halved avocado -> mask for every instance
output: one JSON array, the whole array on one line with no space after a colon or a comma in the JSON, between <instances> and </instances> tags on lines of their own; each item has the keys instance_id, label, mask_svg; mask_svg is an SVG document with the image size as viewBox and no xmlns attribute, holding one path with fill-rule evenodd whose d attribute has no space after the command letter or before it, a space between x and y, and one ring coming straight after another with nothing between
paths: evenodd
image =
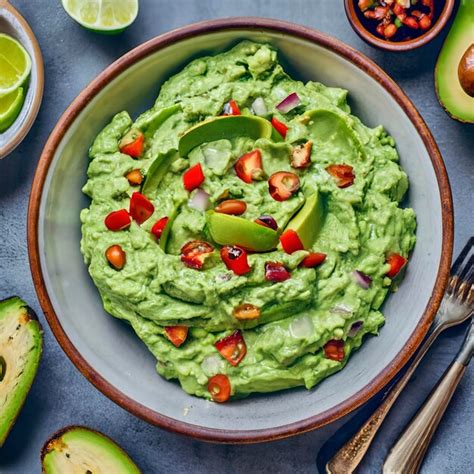
<instances>
[{"instance_id":1,"label":"halved avocado","mask_svg":"<svg viewBox=\"0 0 474 474\"><path fill-rule=\"evenodd\" d=\"M43 474L52 474L87 473L140 474L140 470L124 450L111 439L100 432L79 426L71 426L63 429L54 434L44 445L41 452L42 470Z\"/></svg>"},{"instance_id":2,"label":"halved avocado","mask_svg":"<svg viewBox=\"0 0 474 474\"><path fill-rule=\"evenodd\" d=\"M270 139L272 136L273 128L270 122L258 116L251 116L242 115L238 116L220 116L201 122L187 130L180 139L178 147L180 156L184 157L188 155L190 151L201 144L223 139L228 139L238 137L248 137L256 140L260 138L266 138Z\"/></svg>"},{"instance_id":3,"label":"halved avocado","mask_svg":"<svg viewBox=\"0 0 474 474\"><path fill-rule=\"evenodd\" d=\"M221 245L236 245L246 249L258 252L268 251L276 248L278 241L278 234L275 230L240 217L219 213L209 210L206 214L209 233L214 241Z\"/></svg>"},{"instance_id":4,"label":"halved avocado","mask_svg":"<svg viewBox=\"0 0 474 474\"><path fill-rule=\"evenodd\" d=\"M3 445L22 407L36 374L42 351L42 329L34 313L19 297L13 297L0 302L0 447Z\"/></svg>"},{"instance_id":5,"label":"halved avocado","mask_svg":"<svg viewBox=\"0 0 474 474\"><path fill-rule=\"evenodd\" d=\"M295 231L298 235L303 244L305 249L311 248L315 241L321 227L323 214L323 207L318 191L307 198L305 204L292 220L287 225L286 230L290 229Z\"/></svg>"},{"instance_id":6,"label":"halved avocado","mask_svg":"<svg viewBox=\"0 0 474 474\"><path fill-rule=\"evenodd\" d=\"M469 76L472 85L474 73L474 1L470 0L461 0L455 19L439 55L435 70L435 86L438 99L445 110L452 118L462 122L474 123L474 98L469 94L469 90L465 90L461 84L469 84Z\"/></svg>"}]
</instances>

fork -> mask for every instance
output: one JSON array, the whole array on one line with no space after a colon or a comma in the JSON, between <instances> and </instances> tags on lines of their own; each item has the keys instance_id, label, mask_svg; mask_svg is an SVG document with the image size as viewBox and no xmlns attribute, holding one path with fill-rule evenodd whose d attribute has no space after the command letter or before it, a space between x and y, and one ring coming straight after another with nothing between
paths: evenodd
<instances>
[{"instance_id":1,"label":"fork","mask_svg":"<svg viewBox=\"0 0 474 474\"><path fill-rule=\"evenodd\" d=\"M438 336L446 329L462 323L471 317L474 309L474 292L473 288L474 276L474 237L471 237L452 266L450 278L448 282L447 289L432 325L422 345L412 360L406 371L387 394L380 405L349 441L344 444L330 461L326 465L326 473L331 474L348 474L353 472L363 459L385 418L418 366L420 362Z\"/></svg>"}]
</instances>

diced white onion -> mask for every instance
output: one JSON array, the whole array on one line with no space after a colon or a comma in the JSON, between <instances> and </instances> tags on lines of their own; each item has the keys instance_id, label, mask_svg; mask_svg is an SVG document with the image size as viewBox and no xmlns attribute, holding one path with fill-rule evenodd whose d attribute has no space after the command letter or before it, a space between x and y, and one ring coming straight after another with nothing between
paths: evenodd
<instances>
[{"instance_id":1,"label":"diced white onion","mask_svg":"<svg viewBox=\"0 0 474 474\"><path fill-rule=\"evenodd\" d=\"M215 148L211 146L207 146L203 148L203 154L205 159L205 163L209 168L213 169L217 168L223 164L228 158L228 152L219 148Z\"/></svg>"},{"instance_id":2,"label":"diced white onion","mask_svg":"<svg viewBox=\"0 0 474 474\"><path fill-rule=\"evenodd\" d=\"M309 336L313 333L314 329L313 321L307 314L298 318L291 323L289 328L291 333L293 337L298 338L304 338Z\"/></svg>"},{"instance_id":3,"label":"diced white onion","mask_svg":"<svg viewBox=\"0 0 474 474\"><path fill-rule=\"evenodd\" d=\"M264 101L263 98L259 97L251 104L252 111L256 114L254 115L263 116L267 115L268 112Z\"/></svg>"},{"instance_id":4,"label":"diced white onion","mask_svg":"<svg viewBox=\"0 0 474 474\"><path fill-rule=\"evenodd\" d=\"M190 199L188 203L189 207L190 207L199 211L203 212L207 210L209 203L209 199L210 197L208 193L207 193L203 190L199 188L198 188L194 194Z\"/></svg>"},{"instance_id":5,"label":"diced white onion","mask_svg":"<svg viewBox=\"0 0 474 474\"><path fill-rule=\"evenodd\" d=\"M201 367L204 373L209 377L210 377L219 373L223 371L223 363L222 358L218 355L208 355L202 360Z\"/></svg>"},{"instance_id":6,"label":"diced white onion","mask_svg":"<svg viewBox=\"0 0 474 474\"><path fill-rule=\"evenodd\" d=\"M331 310L332 313L338 314L342 316L346 319L352 315L353 309L343 303L337 303Z\"/></svg>"}]
</instances>

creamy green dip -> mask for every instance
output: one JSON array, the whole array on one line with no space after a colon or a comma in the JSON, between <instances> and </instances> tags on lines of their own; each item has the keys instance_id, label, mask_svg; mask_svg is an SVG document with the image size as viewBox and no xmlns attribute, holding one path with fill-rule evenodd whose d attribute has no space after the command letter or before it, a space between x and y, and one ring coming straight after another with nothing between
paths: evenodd
<instances>
[{"instance_id":1,"label":"creamy green dip","mask_svg":"<svg viewBox=\"0 0 474 474\"><path fill-rule=\"evenodd\" d=\"M91 198L91 205L81 213L82 229L81 251L108 314L128 321L157 359L157 371L168 379L178 379L185 392L210 399L207 383L214 374L227 374L233 397L300 386L310 388L345 365L351 352L360 346L365 333L376 334L385 320L380 308L392 285L386 256L394 252L407 257L415 242L416 221L413 210L399 207L408 186L407 176L399 165L395 143L382 126L369 128L350 112L346 90L328 87L320 83L295 81L284 72L273 47L244 41L229 51L216 56L196 59L163 85L154 106L133 121L127 112L118 113L96 138L90 150L90 163L83 192ZM212 241L208 227L208 213L189 207L189 200L197 191L187 192L183 186L183 172L200 162L206 179L200 187L209 195L211 210L226 196L246 201L247 211L240 217L252 221L264 214L273 216L282 232L310 195L318 191L324 213L312 248L288 254L281 249L247 255L251 271L241 277L226 268L219 255L219 245ZM222 114L225 104L233 98L244 116L253 114L252 105L257 98L264 98L264 119L277 118L289 127L286 139L239 136L197 145L185 156L179 156L178 148L180 137L193 125ZM275 201L269 193L267 179L245 183L235 174L233 165L241 155L259 148L267 177L278 171L289 171L300 176L300 189L286 201ZM141 188L132 187L124 175L139 167L146 177L146 195L155 207L154 215L141 225L133 222L127 230L112 232L104 224L104 218L112 211L129 208L130 195ZM197 239L208 242L216 249L201 271L185 266L179 256L184 243ZM240 327L248 351L238 366L232 366L213 345ZM145 134L144 154L137 160L119 151L119 141L133 126ZM352 166L356 180L351 186L340 189L325 167L342 163ZM311 166L296 170L289 165L293 147L312 139ZM291 273L291 279L276 283L265 280L265 262L282 262ZM110 266L104 255L105 250L116 243L126 252L126 264L119 272ZM175 347L165 335L165 326L189 325L189 335L181 347ZM163 216L171 217L165 251L149 230ZM237 320L232 310L245 302L261 309L261 317L247 321ZM322 347L333 339L344 341L344 360L328 359ZM299 266L310 250L327 254L325 262L313 269ZM291 93L298 93L299 105L284 115L275 106ZM355 269L373 279L366 290L353 275ZM357 332L350 329L356 321L364 323Z\"/></svg>"}]
</instances>

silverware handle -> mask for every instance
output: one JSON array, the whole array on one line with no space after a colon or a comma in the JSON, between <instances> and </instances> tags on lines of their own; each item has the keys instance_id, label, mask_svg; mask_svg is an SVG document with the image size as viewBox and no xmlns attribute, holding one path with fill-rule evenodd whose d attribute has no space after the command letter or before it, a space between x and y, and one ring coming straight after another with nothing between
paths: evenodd
<instances>
[{"instance_id":1,"label":"silverware handle","mask_svg":"<svg viewBox=\"0 0 474 474\"><path fill-rule=\"evenodd\" d=\"M421 360L441 331L443 326L435 319L432 327L427 337L404 374L393 387L379 406L361 427L357 432L335 455L326 465L326 472L329 474L348 474L354 472L357 467L365 455L386 416L418 366Z\"/></svg>"},{"instance_id":2,"label":"silverware handle","mask_svg":"<svg viewBox=\"0 0 474 474\"><path fill-rule=\"evenodd\" d=\"M389 453L383 466L383 474L400 473L418 473L428 447L430 442L461 379L467 367L456 360L449 368L427 400L411 422L407 427Z\"/></svg>"}]
</instances>

